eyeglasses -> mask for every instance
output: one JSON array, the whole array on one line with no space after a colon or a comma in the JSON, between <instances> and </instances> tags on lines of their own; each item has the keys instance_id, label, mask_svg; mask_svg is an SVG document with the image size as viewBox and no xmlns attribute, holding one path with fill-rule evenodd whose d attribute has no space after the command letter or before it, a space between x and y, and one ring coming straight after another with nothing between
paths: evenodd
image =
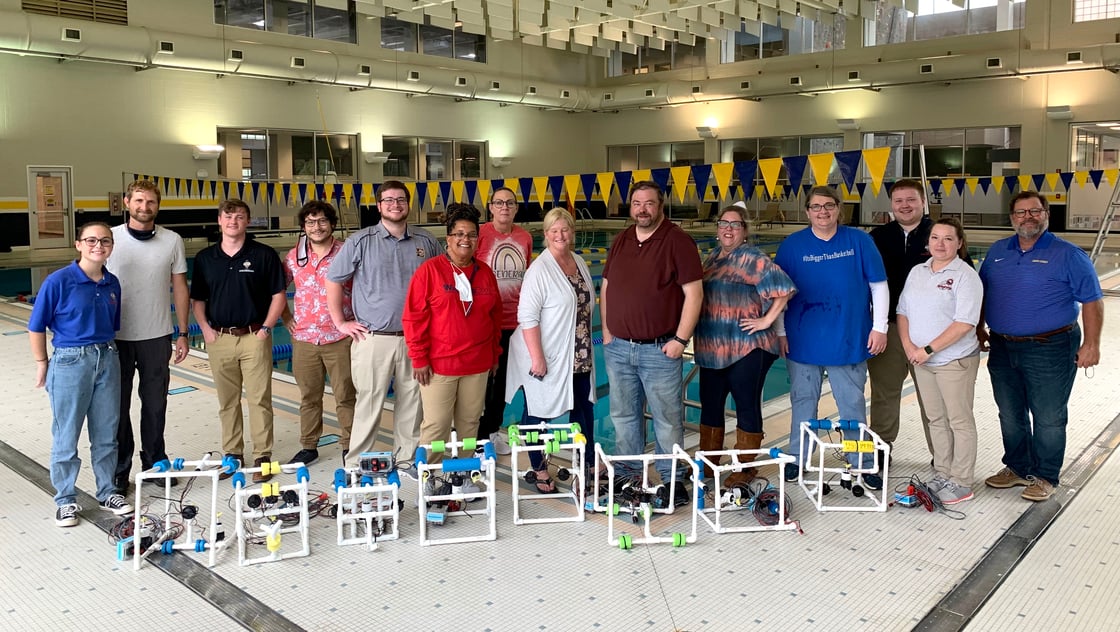
<instances>
[{"instance_id":1,"label":"eyeglasses","mask_svg":"<svg viewBox=\"0 0 1120 632\"><path fill-rule=\"evenodd\" d=\"M1011 215L1017 218L1024 218L1028 212L1034 218L1041 217L1046 210L1042 208L1032 208L1030 209L1018 209L1011 211Z\"/></svg>"},{"instance_id":2,"label":"eyeglasses","mask_svg":"<svg viewBox=\"0 0 1120 632\"><path fill-rule=\"evenodd\" d=\"M312 228L317 226L320 227L328 227L331 223L329 219L325 218L321 218L317 219L309 219L305 220L304 225L305 227Z\"/></svg>"},{"instance_id":3,"label":"eyeglasses","mask_svg":"<svg viewBox=\"0 0 1120 632\"><path fill-rule=\"evenodd\" d=\"M489 203L493 206L501 208L501 207L510 208L515 208L519 205L516 200L493 200Z\"/></svg>"},{"instance_id":4,"label":"eyeglasses","mask_svg":"<svg viewBox=\"0 0 1120 632\"><path fill-rule=\"evenodd\" d=\"M473 240L477 240L479 237L478 233L474 232L470 233L457 232L455 233L450 233L447 237L461 240L464 239Z\"/></svg>"},{"instance_id":5,"label":"eyeglasses","mask_svg":"<svg viewBox=\"0 0 1120 632\"><path fill-rule=\"evenodd\" d=\"M809 211L814 212L818 212L825 211L830 212L835 211L838 207L837 203L830 202L823 204L814 204L807 207Z\"/></svg>"},{"instance_id":6,"label":"eyeglasses","mask_svg":"<svg viewBox=\"0 0 1120 632\"><path fill-rule=\"evenodd\" d=\"M111 237L100 238L92 237L86 237L79 240L87 246L91 248L95 247L99 244L106 248L114 246L114 239Z\"/></svg>"},{"instance_id":7,"label":"eyeglasses","mask_svg":"<svg viewBox=\"0 0 1120 632\"><path fill-rule=\"evenodd\" d=\"M741 229L745 227L745 223L741 221L736 221L718 220L716 223L717 227L721 229L731 228L732 229Z\"/></svg>"},{"instance_id":8,"label":"eyeglasses","mask_svg":"<svg viewBox=\"0 0 1120 632\"><path fill-rule=\"evenodd\" d=\"M408 205L409 201L407 197L389 198L387 197L380 200L381 203L392 205Z\"/></svg>"}]
</instances>

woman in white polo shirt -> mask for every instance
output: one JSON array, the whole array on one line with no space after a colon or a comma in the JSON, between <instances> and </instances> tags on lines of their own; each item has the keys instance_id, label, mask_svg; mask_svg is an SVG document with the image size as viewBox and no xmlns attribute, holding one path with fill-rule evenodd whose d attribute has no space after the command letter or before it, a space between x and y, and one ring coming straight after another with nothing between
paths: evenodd
<instances>
[{"instance_id":1,"label":"woman in white polo shirt","mask_svg":"<svg viewBox=\"0 0 1120 632\"><path fill-rule=\"evenodd\" d=\"M979 361L979 343L975 333L981 310L983 290L978 274L962 257L967 248L963 227L954 217L940 218L932 227L928 244L931 259L911 270L900 298L897 311L900 338L909 360L915 367L915 379L922 404L929 419L929 434L933 450L935 475L929 486L946 506L971 499L976 454L977 436L973 411L974 390Z\"/></svg>"}]
</instances>

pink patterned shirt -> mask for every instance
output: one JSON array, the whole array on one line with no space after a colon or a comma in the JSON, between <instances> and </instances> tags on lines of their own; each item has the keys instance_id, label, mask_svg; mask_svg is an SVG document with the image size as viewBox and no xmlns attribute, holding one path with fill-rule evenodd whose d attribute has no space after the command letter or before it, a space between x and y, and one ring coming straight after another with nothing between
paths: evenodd
<instances>
[{"instance_id":1,"label":"pink patterned shirt","mask_svg":"<svg viewBox=\"0 0 1120 632\"><path fill-rule=\"evenodd\" d=\"M335 239L330 251L321 258L308 247L308 260L303 267L298 264L297 247L290 250L285 259L285 274L287 282L295 284L293 315L294 325L289 329L292 339L302 342L318 345L330 344L346 337L333 324L328 307L326 289L327 274L331 262L342 246L342 240ZM343 312L347 321L354 318L351 306L351 284L348 282L343 285Z\"/></svg>"}]
</instances>

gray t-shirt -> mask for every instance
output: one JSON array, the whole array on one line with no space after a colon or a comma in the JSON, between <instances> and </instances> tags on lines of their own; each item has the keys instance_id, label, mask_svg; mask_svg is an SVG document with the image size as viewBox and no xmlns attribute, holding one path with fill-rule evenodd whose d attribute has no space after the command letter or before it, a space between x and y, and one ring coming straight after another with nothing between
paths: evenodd
<instances>
[{"instance_id":1,"label":"gray t-shirt","mask_svg":"<svg viewBox=\"0 0 1120 632\"><path fill-rule=\"evenodd\" d=\"M119 278L122 289L121 304L121 326L116 339L128 341L142 341L168 336L173 332L171 281L171 274L185 274L187 269L183 239L174 231L157 226L153 237L146 241L137 240L128 231L125 224L113 228L114 247L106 263L107 269Z\"/></svg>"},{"instance_id":2,"label":"gray t-shirt","mask_svg":"<svg viewBox=\"0 0 1120 632\"><path fill-rule=\"evenodd\" d=\"M340 283L353 279L352 306L356 320L372 331L403 331L401 316L409 284L416 269L427 260L438 255L442 249L433 235L423 228L408 226L402 239L397 239L379 223L350 235L332 262L326 277L331 281Z\"/></svg>"}]
</instances>

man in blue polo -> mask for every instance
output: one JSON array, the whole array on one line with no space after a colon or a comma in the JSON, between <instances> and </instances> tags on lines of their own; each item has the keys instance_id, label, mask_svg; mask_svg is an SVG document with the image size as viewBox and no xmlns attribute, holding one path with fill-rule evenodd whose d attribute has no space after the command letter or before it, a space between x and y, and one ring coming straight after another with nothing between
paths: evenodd
<instances>
[{"instance_id":1,"label":"man in blue polo","mask_svg":"<svg viewBox=\"0 0 1120 632\"><path fill-rule=\"evenodd\" d=\"M1058 485L1065 452L1068 403L1077 369L1095 366L1100 360L1100 340L1104 312L1101 288L1092 263L1083 250L1048 231L1049 202L1035 191L1023 191L1012 198L1010 205L1011 222L1016 234L992 244L979 272L985 289L984 310L988 331L979 328L980 339L990 345L988 367L999 412L1004 451L1004 468L984 482L993 489L1026 486L1021 497L1035 502L1049 499ZM1079 302L1085 338L1077 322Z\"/></svg>"}]
</instances>

